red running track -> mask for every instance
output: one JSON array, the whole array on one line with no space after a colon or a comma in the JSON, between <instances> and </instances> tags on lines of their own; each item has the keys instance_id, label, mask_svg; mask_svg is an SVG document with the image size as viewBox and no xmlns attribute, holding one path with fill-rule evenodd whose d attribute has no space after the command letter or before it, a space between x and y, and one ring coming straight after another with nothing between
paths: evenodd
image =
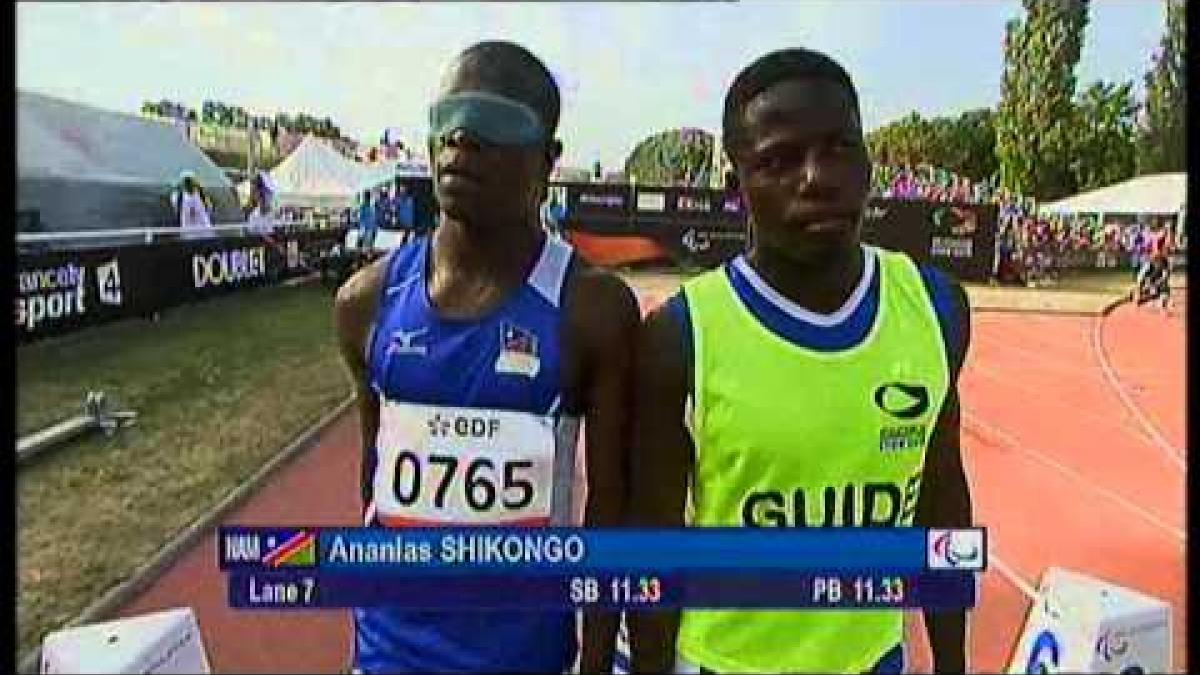
<instances>
[{"instance_id":1,"label":"red running track","mask_svg":"<svg viewBox=\"0 0 1200 675\"><path fill-rule=\"evenodd\" d=\"M975 317L975 339L961 383L964 412L964 454L978 522L989 528L993 566L983 577L980 604L969 621L970 663L973 671L999 672L1005 668L1029 605L1018 584L1034 585L1047 566L1065 566L1172 602L1176 671L1186 663L1184 532L1184 320L1126 306L1106 318L981 313ZM178 606L194 607L215 672L346 672L351 641L347 611L267 613L234 611L227 607L224 579L216 567L215 536L209 535L117 615L126 616ZM324 526L357 524L357 416L351 412L333 424L311 450L286 467L225 522L248 525L303 524ZM910 672L929 672L930 658L917 612L909 623Z\"/></svg>"}]
</instances>

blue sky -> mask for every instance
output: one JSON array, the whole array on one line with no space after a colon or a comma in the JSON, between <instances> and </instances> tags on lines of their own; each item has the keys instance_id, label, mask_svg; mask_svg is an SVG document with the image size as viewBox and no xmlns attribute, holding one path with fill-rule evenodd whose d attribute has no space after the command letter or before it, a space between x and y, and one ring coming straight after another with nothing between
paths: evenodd
<instances>
[{"instance_id":1,"label":"blue sky","mask_svg":"<svg viewBox=\"0 0 1200 675\"><path fill-rule=\"evenodd\" d=\"M723 94L738 70L760 55L780 47L805 46L825 51L843 63L857 82L866 126L871 129L914 110L929 116L994 105L999 97L1004 23L1023 14L1019 0L744 0L740 2L378 3L19 3L17 9L17 86L111 109L136 112L143 100L173 99L198 109L205 98L241 105L252 112L302 111L331 116L351 137L375 141L384 127L397 127L408 142L423 143L426 107L444 65L460 50L481 39L508 39L523 43L546 62L560 79L565 99L560 134L565 144L564 164L618 166L640 138L668 127L691 126L718 131ZM1082 85L1095 79L1134 80L1140 96L1143 75L1163 31L1163 0L1093 0L1078 76Z\"/></svg>"}]
</instances>

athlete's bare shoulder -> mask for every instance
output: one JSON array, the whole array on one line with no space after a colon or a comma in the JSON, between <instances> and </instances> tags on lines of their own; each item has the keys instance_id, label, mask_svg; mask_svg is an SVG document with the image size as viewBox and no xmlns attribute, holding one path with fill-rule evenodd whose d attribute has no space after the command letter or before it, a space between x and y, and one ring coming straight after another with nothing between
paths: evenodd
<instances>
[{"instance_id":1,"label":"athlete's bare shoulder","mask_svg":"<svg viewBox=\"0 0 1200 675\"><path fill-rule=\"evenodd\" d=\"M631 350L637 329L638 316L637 299L625 281L610 271L596 267L576 255L574 266L563 290L563 309L570 352L596 367L616 351L625 352Z\"/></svg>"},{"instance_id":2,"label":"athlete's bare shoulder","mask_svg":"<svg viewBox=\"0 0 1200 675\"><path fill-rule=\"evenodd\" d=\"M684 337L686 328L677 314L669 306L669 301L660 304L646 314L641 326L639 344L646 358L655 362L665 364L673 369L681 369L685 364L684 358L685 354ZM678 291L672 300L676 299L683 291Z\"/></svg>"},{"instance_id":3,"label":"athlete's bare shoulder","mask_svg":"<svg viewBox=\"0 0 1200 675\"><path fill-rule=\"evenodd\" d=\"M564 293L564 309L572 326L591 332L595 331L596 336L613 335L636 326L639 315L637 299L633 292L623 279L609 271L595 266L577 256L574 273L569 275Z\"/></svg>"},{"instance_id":4,"label":"athlete's bare shoulder","mask_svg":"<svg viewBox=\"0 0 1200 675\"><path fill-rule=\"evenodd\" d=\"M334 320L339 342L347 354L361 354L365 345L366 335L377 308L378 300L385 280L388 257L384 256L356 272L338 289L334 302Z\"/></svg>"},{"instance_id":5,"label":"athlete's bare shoulder","mask_svg":"<svg viewBox=\"0 0 1200 675\"><path fill-rule=\"evenodd\" d=\"M384 282L387 256L380 258L357 271L338 288L335 298L335 305L339 310L339 316L344 312L353 313L366 309L373 310Z\"/></svg>"}]
</instances>

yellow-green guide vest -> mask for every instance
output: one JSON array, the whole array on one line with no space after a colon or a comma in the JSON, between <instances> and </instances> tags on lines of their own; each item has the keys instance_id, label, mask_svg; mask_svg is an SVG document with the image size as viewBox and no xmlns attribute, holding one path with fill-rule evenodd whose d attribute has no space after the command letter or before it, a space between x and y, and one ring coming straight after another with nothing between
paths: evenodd
<instances>
[{"instance_id":1,"label":"yellow-green guide vest","mask_svg":"<svg viewBox=\"0 0 1200 675\"><path fill-rule=\"evenodd\" d=\"M768 329L744 305L722 267L683 284L692 324L694 388L689 420L696 451L690 526L840 527L845 526L912 526L927 445L947 393L949 374L945 345L936 313L916 265L906 255L873 248L879 263L878 304L874 320L862 342L841 351L821 351L800 346ZM683 659L718 672L863 672L903 639L902 611L822 610L743 611L689 610L683 612L677 647Z\"/></svg>"}]
</instances>

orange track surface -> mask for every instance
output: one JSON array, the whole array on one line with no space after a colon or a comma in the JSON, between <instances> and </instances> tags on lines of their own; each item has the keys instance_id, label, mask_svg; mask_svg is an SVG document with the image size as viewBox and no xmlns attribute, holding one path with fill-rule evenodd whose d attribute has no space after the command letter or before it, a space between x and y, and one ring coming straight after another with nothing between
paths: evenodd
<instances>
[{"instance_id":1,"label":"orange track surface","mask_svg":"<svg viewBox=\"0 0 1200 675\"><path fill-rule=\"evenodd\" d=\"M632 235L628 236L596 235L577 231L568 231L567 238L572 246L591 264L603 266L616 266L642 262L670 260L670 255L662 246L649 237Z\"/></svg>"},{"instance_id":2,"label":"orange track surface","mask_svg":"<svg viewBox=\"0 0 1200 675\"><path fill-rule=\"evenodd\" d=\"M962 380L964 458L978 522L988 527L992 558L1035 586L1044 568L1054 565L1075 569L1170 601L1174 608L1175 670L1185 665L1184 460L1170 454L1185 447L1184 320L1126 306L1105 319L1011 314L976 314L973 345ZM351 640L348 612L240 612L227 608L225 581L218 569L214 535L209 535L118 615L125 616L178 606L194 607L215 672L347 672ZM357 415L351 412L330 427L315 447L277 474L270 483L227 519L228 524L259 525L300 524L322 526L358 524ZM980 604L969 622L971 670L995 673L1005 668L1029 607L1025 595L993 565L982 579ZM909 625L909 672L929 672L930 659L917 612Z\"/></svg>"}]
</instances>

